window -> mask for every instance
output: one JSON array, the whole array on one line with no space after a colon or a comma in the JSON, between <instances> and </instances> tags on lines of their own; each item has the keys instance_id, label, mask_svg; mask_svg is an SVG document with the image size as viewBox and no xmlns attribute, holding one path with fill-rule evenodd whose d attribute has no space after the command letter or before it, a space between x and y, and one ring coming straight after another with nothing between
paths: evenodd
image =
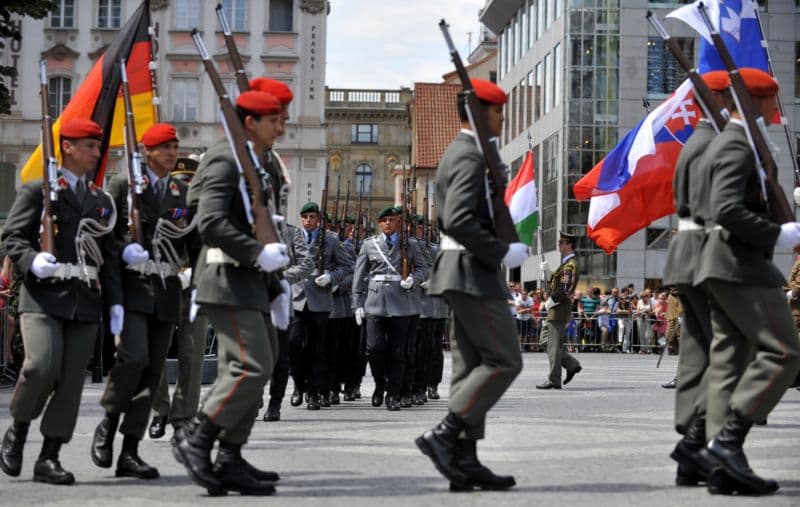
<instances>
[{"instance_id":1,"label":"window","mask_svg":"<svg viewBox=\"0 0 800 507\"><path fill-rule=\"evenodd\" d=\"M563 9L563 5L562 0L555 0L554 16L554 19L558 19Z\"/></svg>"},{"instance_id":2,"label":"window","mask_svg":"<svg viewBox=\"0 0 800 507\"><path fill-rule=\"evenodd\" d=\"M521 21L520 25L521 39L521 56L525 54L528 47L528 22L527 7L524 3L520 11Z\"/></svg>"},{"instance_id":3,"label":"window","mask_svg":"<svg viewBox=\"0 0 800 507\"><path fill-rule=\"evenodd\" d=\"M534 89L535 91L534 83L533 70L527 74L526 101L526 125L530 127L534 121L534 115L535 105L533 97L534 97Z\"/></svg>"},{"instance_id":4,"label":"window","mask_svg":"<svg viewBox=\"0 0 800 507\"><path fill-rule=\"evenodd\" d=\"M224 0L223 5L224 12L232 31L246 31L247 27L246 23L247 5L246 0Z\"/></svg>"},{"instance_id":5,"label":"window","mask_svg":"<svg viewBox=\"0 0 800 507\"><path fill-rule=\"evenodd\" d=\"M175 28L180 29L189 30L200 26L200 15L201 9L200 0L176 0L175 5Z\"/></svg>"},{"instance_id":6,"label":"window","mask_svg":"<svg viewBox=\"0 0 800 507\"><path fill-rule=\"evenodd\" d=\"M558 145L558 133L554 133L543 141L542 146L541 174L542 180L541 205L542 233L543 249L555 248L558 228L557 218L558 200L558 169L557 165Z\"/></svg>"},{"instance_id":7,"label":"window","mask_svg":"<svg viewBox=\"0 0 800 507\"><path fill-rule=\"evenodd\" d=\"M647 44L647 94L664 95L672 93L686 78L687 74L681 68L677 61L664 46L663 41L660 37L649 37ZM690 38L673 37L680 47L684 54L690 57L694 54L694 40Z\"/></svg>"},{"instance_id":8,"label":"window","mask_svg":"<svg viewBox=\"0 0 800 507\"><path fill-rule=\"evenodd\" d=\"M178 122L196 121L198 115L199 89L198 80L194 79L173 79L171 83L172 85L172 101L173 121Z\"/></svg>"},{"instance_id":9,"label":"window","mask_svg":"<svg viewBox=\"0 0 800 507\"><path fill-rule=\"evenodd\" d=\"M542 114L542 99L544 82L543 81L543 71L542 64L541 62L536 65L535 70L536 75L535 76L536 80L534 94L534 106L535 108L534 119L538 120Z\"/></svg>"},{"instance_id":10,"label":"window","mask_svg":"<svg viewBox=\"0 0 800 507\"><path fill-rule=\"evenodd\" d=\"M500 76L504 76L505 74L504 55L506 50L505 43L505 30L499 34L498 39L498 69Z\"/></svg>"},{"instance_id":11,"label":"window","mask_svg":"<svg viewBox=\"0 0 800 507\"><path fill-rule=\"evenodd\" d=\"M293 29L293 0L270 0L269 15L269 30L272 32L291 32Z\"/></svg>"},{"instance_id":12,"label":"window","mask_svg":"<svg viewBox=\"0 0 800 507\"><path fill-rule=\"evenodd\" d=\"M547 0L536 0L537 4L536 21L537 21L536 28L536 39L538 40L541 36L545 30L544 25L546 13L546 4Z\"/></svg>"},{"instance_id":13,"label":"window","mask_svg":"<svg viewBox=\"0 0 800 507\"><path fill-rule=\"evenodd\" d=\"M512 46L511 50L512 52L512 58L511 67L518 61L519 55L519 41L520 37L519 22L519 16L514 16L512 24L512 34L510 37L510 42Z\"/></svg>"},{"instance_id":14,"label":"window","mask_svg":"<svg viewBox=\"0 0 800 507\"><path fill-rule=\"evenodd\" d=\"M374 124L353 124L351 130L351 143L378 143L378 125Z\"/></svg>"},{"instance_id":15,"label":"window","mask_svg":"<svg viewBox=\"0 0 800 507\"><path fill-rule=\"evenodd\" d=\"M74 28L74 0L55 0L55 7L51 13L50 22L50 27L55 28Z\"/></svg>"},{"instance_id":16,"label":"window","mask_svg":"<svg viewBox=\"0 0 800 507\"><path fill-rule=\"evenodd\" d=\"M555 46L554 52L553 83L553 101L554 107L559 104L561 99L562 77L562 49L560 43Z\"/></svg>"},{"instance_id":17,"label":"window","mask_svg":"<svg viewBox=\"0 0 800 507\"><path fill-rule=\"evenodd\" d=\"M516 86L511 90L511 99L508 104L508 108L510 112L510 115L508 119L510 133L509 135L512 140L518 136L517 114L518 90Z\"/></svg>"},{"instance_id":18,"label":"window","mask_svg":"<svg viewBox=\"0 0 800 507\"><path fill-rule=\"evenodd\" d=\"M227 79L223 80L227 93L231 103L235 104L235 99L239 96L240 92L238 85L235 79Z\"/></svg>"},{"instance_id":19,"label":"window","mask_svg":"<svg viewBox=\"0 0 800 507\"><path fill-rule=\"evenodd\" d=\"M553 81L547 73L553 74L552 59L552 54L548 53L545 57L544 72L544 85L545 83L543 103L544 101L544 114L548 114L552 107L553 87Z\"/></svg>"},{"instance_id":20,"label":"window","mask_svg":"<svg viewBox=\"0 0 800 507\"><path fill-rule=\"evenodd\" d=\"M360 194L363 184L363 192L368 195L371 191L372 168L367 164L361 164L356 168L355 178L356 192Z\"/></svg>"},{"instance_id":21,"label":"window","mask_svg":"<svg viewBox=\"0 0 800 507\"><path fill-rule=\"evenodd\" d=\"M526 87L526 80L524 77L519 83L518 106L518 116L519 130L520 134L524 133L524 132L527 127L526 114L525 115L526 107L527 103L525 97L528 95Z\"/></svg>"},{"instance_id":22,"label":"window","mask_svg":"<svg viewBox=\"0 0 800 507\"><path fill-rule=\"evenodd\" d=\"M71 79L67 77L50 77L48 84L48 96L50 112L50 116L54 119L58 117L69 102L71 98Z\"/></svg>"},{"instance_id":23,"label":"window","mask_svg":"<svg viewBox=\"0 0 800 507\"><path fill-rule=\"evenodd\" d=\"M121 4L120 0L98 0L97 28L115 29L120 27L121 11Z\"/></svg>"},{"instance_id":24,"label":"window","mask_svg":"<svg viewBox=\"0 0 800 507\"><path fill-rule=\"evenodd\" d=\"M536 37L536 6L535 2L538 0L530 0L528 7L529 11L528 15L529 25L528 29L529 33L528 38L528 47L531 48Z\"/></svg>"},{"instance_id":25,"label":"window","mask_svg":"<svg viewBox=\"0 0 800 507\"><path fill-rule=\"evenodd\" d=\"M547 0L546 13L546 18L545 29L549 29L554 19L554 10L555 12L554 4L554 0Z\"/></svg>"}]
</instances>

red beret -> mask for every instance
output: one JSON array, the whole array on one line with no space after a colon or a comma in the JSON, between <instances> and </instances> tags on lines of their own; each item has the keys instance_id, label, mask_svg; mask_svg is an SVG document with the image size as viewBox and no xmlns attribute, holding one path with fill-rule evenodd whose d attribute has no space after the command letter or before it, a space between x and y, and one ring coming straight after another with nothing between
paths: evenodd
<instances>
[{"instance_id":1,"label":"red beret","mask_svg":"<svg viewBox=\"0 0 800 507\"><path fill-rule=\"evenodd\" d=\"M289 104L293 99L293 93L287 84L283 82L268 78L263 77L259 77L249 81L250 90L254 90L269 93L275 97L285 106Z\"/></svg>"},{"instance_id":2,"label":"red beret","mask_svg":"<svg viewBox=\"0 0 800 507\"><path fill-rule=\"evenodd\" d=\"M730 79L728 71L718 70L716 71L712 71L702 74L702 79L709 88L713 91L722 92L730 86Z\"/></svg>"},{"instance_id":3,"label":"red beret","mask_svg":"<svg viewBox=\"0 0 800 507\"><path fill-rule=\"evenodd\" d=\"M507 99L506 93L499 87L493 83L483 79L473 78L470 80L478 98L485 102L498 105L503 105L506 103Z\"/></svg>"},{"instance_id":4,"label":"red beret","mask_svg":"<svg viewBox=\"0 0 800 507\"><path fill-rule=\"evenodd\" d=\"M142 142L144 146L149 148L171 141L178 141L176 130L172 125L165 123L156 123L146 130L142 136Z\"/></svg>"},{"instance_id":5,"label":"red beret","mask_svg":"<svg viewBox=\"0 0 800 507\"><path fill-rule=\"evenodd\" d=\"M95 122L86 118L76 118L72 119L66 120L60 125L60 136L66 138L72 139L91 138L102 139L103 135L102 128Z\"/></svg>"},{"instance_id":6,"label":"red beret","mask_svg":"<svg viewBox=\"0 0 800 507\"><path fill-rule=\"evenodd\" d=\"M250 90L241 93L235 102L237 106L247 111L256 115L265 115L278 114L281 109L281 104L279 100L272 95L261 91Z\"/></svg>"},{"instance_id":7,"label":"red beret","mask_svg":"<svg viewBox=\"0 0 800 507\"><path fill-rule=\"evenodd\" d=\"M770 74L762 70L754 68L740 68L739 72L743 79L748 90L753 97L768 97L776 95L778 91L778 83Z\"/></svg>"}]
</instances>

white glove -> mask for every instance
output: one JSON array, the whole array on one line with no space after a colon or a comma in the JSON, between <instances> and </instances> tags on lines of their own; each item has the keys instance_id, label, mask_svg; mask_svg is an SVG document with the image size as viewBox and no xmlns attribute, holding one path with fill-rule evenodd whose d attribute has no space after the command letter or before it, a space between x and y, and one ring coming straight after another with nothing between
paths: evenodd
<instances>
[{"instance_id":1,"label":"white glove","mask_svg":"<svg viewBox=\"0 0 800 507\"><path fill-rule=\"evenodd\" d=\"M190 299L189 318L189 322L192 323L195 321L199 309L199 305L196 302L196 295L197 289L192 289Z\"/></svg>"},{"instance_id":2,"label":"white glove","mask_svg":"<svg viewBox=\"0 0 800 507\"><path fill-rule=\"evenodd\" d=\"M265 244L257 259L257 264L264 272L271 272L286 266L290 261L287 251L287 247L284 243L274 242L274 243Z\"/></svg>"},{"instance_id":3,"label":"white glove","mask_svg":"<svg viewBox=\"0 0 800 507\"><path fill-rule=\"evenodd\" d=\"M51 254L47 252L40 252L35 256L30 269L33 274L39 278L45 278L53 276L58 268L58 264L55 257Z\"/></svg>"},{"instance_id":4,"label":"white glove","mask_svg":"<svg viewBox=\"0 0 800 507\"><path fill-rule=\"evenodd\" d=\"M509 245L509 248L504 257L502 263L508 268L515 268L520 266L528 257L528 247L526 244L519 242L514 242Z\"/></svg>"},{"instance_id":5,"label":"white glove","mask_svg":"<svg viewBox=\"0 0 800 507\"><path fill-rule=\"evenodd\" d=\"M146 263L149 259L149 253L138 243L130 243L125 248L123 252L122 257L125 263L132 266L140 265Z\"/></svg>"},{"instance_id":6,"label":"white glove","mask_svg":"<svg viewBox=\"0 0 800 507\"><path fill-rule=\"evenodd\" d=\"M178 274L178 276L181 286L182 290L189 288L191 281L192 272L192 268L186 268Z\"/></svg>"},{"instance_id":7,"label":"white glove","mask_svg":"<svg viewBox=\"0 0 800 507\"><path fill-rule=\"evenodd\" d=\"M284 222L285 222L285 217L282 215L278 214L274 214L273 216L272 214L272 219L273 223L277 226Z\"/></svg>"},{"instance_id":8,"label":"white glove","mask_svg":"<svg viewBox=\"0 0 800 507\"><path fill-rule=\"evenodd\" d=\"M330 285L331 281L331 276L327 273L325 273L315 278L315 284L320 287L326 287Z\"/></svg>"},{"instance_id":9,"label":"white glove","mask_svg":"<svg viewBox=\"0 0 800 507\"><path fill-rule=\"evenodd\" d=\"M793 197L796 204L800 205L800 187L795 187L793 193Z\"/></svg>"},{"instance_id":10,"label":"white glove","mask_svg":"<svg viewBox=\"0 0 800 507\"><path fill-rule=\"evenodd\" d=\"M286 330L289 328L291 312L290 286L286 280L281 280L281 285L284 291L270 303L271 315L271 319L276 328L280 330Z\"/></svg>"},{"instance_id":11,"label":"white glove","mask_svg":"<svg viewBox=\"0 0 800 507\"><path fill-rule=\"evenodd\" d=\"M110 306L110 329L113 335L119 335L122 331L124 319L124 309L122 305L118 304Z\"/></svg>"},{"instance_id":12,"label":"white glove","mask_svg":"<svg viewBox=\"0 0 800 507\"><path fill-rule=\"evenodd\" d=\"M357 308L354 313L355 318L357 326L361 326L363 322L365 317L365 313L364 308Z\"/></svg>"},{"instance_id":13,"label":"white glove","mask_svg":"<svg viewBox=\"0 0 800 507\"><path fill-rule=\"evenodd\" d=\"M412 276L410 274L408 277L400 282L400 286L404 289L408 290L414 287L414 280Z\"/></svg>"},{"instance_id":14,"label":"white glove","mask_svg":"<svg viewBox=\"0 0 800 507\"><path fill-rule=\"evenodd\" d=\"M430 282L430 280L426 280L422 282L421 281L420 285L422 288L427 290L429 286Z\"/></svg>"},{"instance_id":15,"label":"white glove","mask_svg":"<svg viewBox=\"0 0 800 507\"><path fill-rule=\"evenodd\" d=\"M546 260L541 262L539 266L542 273L546 273L550 271L549 266L547 261Z\"/></svg>"},{"instance_id":16,"label":"white glove","mask_svg":"<svg viewBox=\"0 0 800 507\"><path fill-rule=\"evenodd\" d=\"M546 302L545 303L545 307L546 311L548 311L556 305L552 298L548 298Z\"/></svg>"},{"instance_id":17,"label":"white glove","mask_svg":"<svg viewBox=\"0 0 800 507\"><path fill-rule=\"evenodd\" d=\"M800 222L789 222L781 225L781 231L777 239L776 246L780 248L784 248L791 249L800 243Z\"/></svg>"}]
</instances>

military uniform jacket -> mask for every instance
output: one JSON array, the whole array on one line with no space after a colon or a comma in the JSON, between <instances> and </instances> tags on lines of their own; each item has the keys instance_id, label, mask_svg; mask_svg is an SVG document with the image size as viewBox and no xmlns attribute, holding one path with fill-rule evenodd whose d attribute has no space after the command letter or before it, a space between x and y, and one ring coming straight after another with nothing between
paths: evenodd
<instances>
[{"instance_id":1,"label":"military uniform jacket","mask_svg":"<svg viewBox=\"0 0 800 507\"><path fill-rule=\"evenodd\" d=\"M269 303L282 292L278 278L262 271L257 267L256 260L263 247L256 239L253 227L249 224L239 188L239 174L233 155L226 139L221 139L206 153L190 186L189 203L197 202L198 228L204 242L193 273L193 280L197 289L196 300L197 304L211 304L240 307L270 313ZM208 263L207 253L209 248L219 248L237 263Z\"/></svg>"},{"instance_id":2,"label":"military uniform jacket","mask_svg":"<svg viewBox=\"0 0 800 507\"><path fill-rule=\"evenodd\" d=\"M156 316L158 320L176 322L180 321L181 287L178 276L165 276L163 286L160 274L144 275L126 268L124 261L120 260L124 305L127 310ZM186 202L188 187L185 183L170 176L164 194L159 198L153 191L152 184L148 184L139 198L139 207L141 227L140 242L152 261L156 258L152 242L159 219L163 219L182 227L187 227L192 220ZM128 223L128 183L126 174L117 174L109 183L108 189L115 202L119 215L114 231L115 238L121 243L123 248L131 242ZM195 249L191 258L196 258L199 239L194 231L181 238L169 239L177 253L188 257L189 245L194 243Z\"/></svg>"},{"instance_id":3,"label":"military uniform jacket","mask_svg":"<svg viewBox=\"0 0 800 507\"><path fill-rule=\"evenodd\" d=\"M424 261L424 269L426 279L429 279L433 263L429 252L425 247L423 242L414 238L409 238L409 244L412 242L416 243L420 256L421 261ZM421 315L423 308L423 299L425 296L425 291L420 285L423 280L416 280L412 292L412 299L414 311L414 315Z\"/></svg>"},{"instance_id":4,"label":"military uniform jacket","mask_svg":"<svg viewBox=\"0 0 800 507\"><path fill-rule=\"evenodd\" d=\"M326 287L320 287L313 281L320 275L317 264L320 246L319 244L321 229L312 242L308 244L310 256L314 263L314 269L308 276L292 285L293 301L293 306L296 311L301 311L307 306L309 311L330 313L333 308L332 288L344 282L352 283L353 258L338 239L337 235L329 231L325 231L325 250L323 255L325 271L331 276L331 283Z\"/></svg>"},{"instance_id":5,"label":"military uniform jacket","mask_svg":"<svg viewBox=\"0 0 800 507\"><path fill-rule=\"evenodd\" d=\"M79 279L58 280L53 278L39 279L30 270L34 257L40 252L39 233L44 199L40 181L22 186L9 213L1 239L9 256L24 275L19 296L19 312L45 313L59 318L84 322L100 322L104 302L108 305L122 304L122 294L120 278L120 246L110 233L96 239L105 261L99 271L99 280L102 292ZM55 256L58 262L76 264L78 259L74 242L81 218L91 218L106 226L113 212L113 202L106 193L92 184L87 191L82 204L68 184L59 193L58 201L52 202L55 234ZM93 262L87 258L87 266L94 266Z\"/></svg>"},{"instance_id":6,"label":"military uniform jacket","mask_svg":"<svg viewBox=\"0 0 800 507\"><path fill-rule=\"evenodd\" d=\"M331 312L329 318L347 318L353 316L353 311L351 307L351 294L354 269L354 261L347 271L347 277L341 282L333 293L333 307ZM355 247L352 241L346 240L343 245L351 259L355 259Z\"/></svg>"},{"instance_id":7,"label":"military uniform jacket","mask_svg":"<svg viewBox=\"0 0 800 507\"><path fill-rule=\"evenodd\" d=\"M290 224L286 224L286 236L282 239L288 248L293 261L283 272L284 279L291 284L295 283L309 275L314 270L314 261L309 251L308 246L300 229Z\"/></svg>"},{"instance_id":8,"label":"military uniform jacket","mask_svg":"<svg viewBox=\"0 0 800 507\"><path fill-rule=\"evenodd\" d=\"M355 264L352 292L352 309L363 308L367 316L395 317L416 315L413 290L401 289L399 281L379 281L374 278L386 275L400 277L402 273L400 239L390 251L386 243L384 234L380 233L365 240L362 245ZM408 241L408 263L415 268L410 273L417 285L426 278L425 262L417 242ZM387 265L384 257L388 260L391 266Z\"/></svg>"},{"instance_id":9,"label":"military uniform jacket","mask_svg":"<svg viewBox=\"0 0 800 507\"><path fill-rule=\"evenodd\" d=\"M676 213L680 219L692 220L693 203L707 202L709 196L700 192L704 187L696 180L700 171L698 166L709 144L718 135L708 119L701 119L692 135L681 150L676 166L673 185ZM680 230L670 242L664 270L663 282L668 285L683 284L692 284L695 266L698 261L705 237L705 230Z\"/></svg>"},{"instance_id":10,"label":"military uniform jacket","mask_svg":"<svg viewBox=\"0 0 800 507\"><path fill-rule=\"evenodd\" d=\"M437 308L437 302L441 300L441 297L432 296L428 294L429 291L420 287L421 295L421 307L420 318L436 318ZM427 257L432 267L432 259L434 259L439 252L438 246L433 243L429 243L426 253L427 253ZM430 281L430 273L428 279Z\"/></svg>"},{"instance_id":11,"label":"military uniform jacket","mask_svg":"<svg viewBox=\"0 0 800 507\"><path fill-rule=\"evenodd\" d=\"M450 289L472 295L506 300L507 293L501 269L501 261L510 246L496 236L485 195L486 175L486 164L483 156L478 149L474 135L462 131L449 146L442 157L436 175L436 196L440 211L438 222L440 231L464 246L463 250L442 250L434 261L433 274L428 291L430 295L441 295Z\"/></svg>"},{"instance_id":12,"label":"military uniform jacket","mask_svg":"<svg viewBox=\"0 0 800 507\"><path fill-rule=\"evenodd\" d=\"M579 277L577 263L577 257L573 255L562 261L560 265L552 274L548 285L550 296L555 304L548 312L547 316L547 320L560 321L565 322L571 319L572 305L572 297L578 282Z\"/></svg>"},{"instance_id":13,"label":"military uniform jacket","mask_svg":"<svg viewBox=\"0 0 800 507\"><path fill-rule=\"evenodd\" d=\"M800 330L800 256L798 256L793 265L790 271L788 286L791 292L790 300L789 302L793 319L795 323L796 329Z\"/></svg>"},{"instance_id":14,"label":"military uniform jacket","mask_svg":"<svg viewBox=\"0 0 800 507\"><path fill-rule=\"evenodd\" d=\"M762 287L782 287L786 283L783 275L771 260L773 249L780 231L780 226L768 217L766 205L762 197L760 180L755 167L755 157L747 141L744 129L740 120L732 119L725 128L712 142L699 166L701 171L700 184L708 189L708 205L699 207L697 213L709 230L694 277L695 286L708 279L716 279L746 285Z\"/></svg>"}]
</instances>

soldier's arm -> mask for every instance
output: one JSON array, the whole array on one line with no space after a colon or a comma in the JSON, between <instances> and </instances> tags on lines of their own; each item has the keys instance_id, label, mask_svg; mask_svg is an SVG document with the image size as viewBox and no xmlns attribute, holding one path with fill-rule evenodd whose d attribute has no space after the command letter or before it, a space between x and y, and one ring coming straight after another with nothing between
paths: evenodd
<instances>
[{"instance_id":1,"label":"soldier's arm","mask_svg":"<svg viewBox=\"0 0 800 507\"><path fill-rule=\"evenodd\" d=\"M332 242L333 246L333 256L335 269L330 272L332 284L332 286L341 286L352 285L353 275L355 260L343 243L338 240L338 238L334 238Z\"/></svg>"},{"instance_id":2,"label":"soldier's arm","mask_svg":"<svg viewBox=\"0 0 800 507\"><path fill-rule=\"evenodd\" d=\"M121 256L123 243L114 235L117 228L116 224L127 222L127 215L121 216L118 210L117 220L114 231L101 237L101 249L104 261L99 273L104 304L108 307L119 304L123 304L123 295L121 277L121 271L122 261ZM104 207L110 207L113 196L108 193L102 193L100 201Z\"/></svg>"},{"instance_id":3,"label":"soldier's arm","mask_svg":"<svg viewBox=\"0 0 800 507\"><path fill-rule=\"evenodd\" d=\"M570 300L570 295L574 287L574 270L572 265L568 264L563 267L563 268L560 278L555 281L554 288L551 294L551 297L555 303L561 303Z\"/></svg>"},{"instance_id":4,"label":"soldier's arm","mask_svg":"<svg viewBox=\"0 0 800 507\"><path fill-rule=\"evenodd\" d=\"M6 249L8 255L14 262L19 270L27 276L34 258L40 251L38 236L43 205L42 189L34 185L24 185L17 194L16 198L9 213L1 239Z\"/></svg>"},{"instance_id":5,"label":"soldier's arm","mask_svg":"<svg viewBox=\"0 0 800 507\"><path fill-rule=\"evenodd\" d=\"M482 156L476 152L469 152L457 158L448 170L447 195L440 218L443 230L466 248L469 253L493 268L499 265L508 248L508 244L496 237L492 230L482 227L476 213L477 205L483 206L486 202L485 191L485 162Z\"/></svg>"},{"instance_id":6,"label":"soldier's arm","mask_svg":"<svg viewBox=\"0 0 800 507\"><path fill-rule=\"evenodd\" d=\"M294 254L294 263L284 271L284 277L291 285L307 277L314 269L314 260L311 256L306 242L300 229L293 229L292 239L290 238Z\"/></svg>"},{"instance_id":7,"label":"soldier's arm","mask_svg":"<svg viewBox=\"0 0 800 507\"><path fill-rule=\"evenodd\" d=\"M365 297L363 293L369 284L365 279L369 271L369 265L366 240L362 245L357 257L354 268L352 284L352 309L355 310L364 306Z\"/></svg>"},{"instance_id":8,"label":"soldier's arm","mask_svg":"<svg viewBox=\"0 0 800 507\"><path fill-rule=\"evenodd\" d=\"M418 284L426 280L429 276L432 267L430 257L419 241L414 241L413 256L412 261L414 266L414 270L411 274L417 284Z\"/></svg>"}]
</instances>

